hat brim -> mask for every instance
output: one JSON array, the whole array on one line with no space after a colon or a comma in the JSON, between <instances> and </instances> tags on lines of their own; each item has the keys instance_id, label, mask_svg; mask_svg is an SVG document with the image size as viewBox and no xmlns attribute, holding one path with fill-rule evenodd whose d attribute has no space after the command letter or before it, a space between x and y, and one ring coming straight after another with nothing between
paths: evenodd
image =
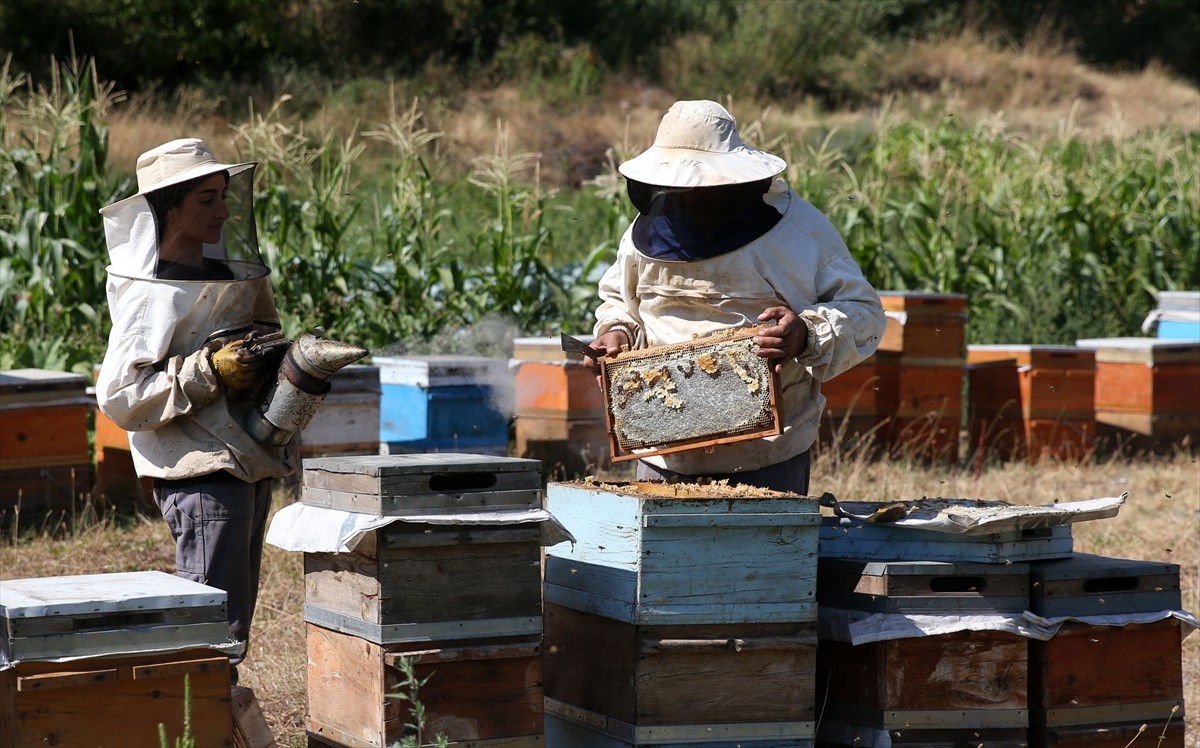
<instances>
[{"instance_id":1,"label":"hat brim","mask_svg":"<svg viewBox=\"0 0 1200 748\"><path fill-rule=\"evenodd\" d=\"M155 184L152 189L140 190L136 193L128 197L110 204L100 209L102 215L111 210L117 210L138 198L144 197L148 193L198 178L225 171L229 173L230 177L257 166L258 162L244 162L236 164L208 163L174 174L169 178Z\"/></svg>"},{"instance_id":2,"label":"hat brim","mask_svg":"<svg viewBox=\"0 0 1200 748\"><path fill-rule=\"evenodd\" d=\"M786 167L786 161L771 154L745 147L721 153L691 149L652 146L643 153L619 166L618 171L629 179L652 185L667 187L698 187L742 184L772 178L783 172Z\"/></svg>"}]
</instances>

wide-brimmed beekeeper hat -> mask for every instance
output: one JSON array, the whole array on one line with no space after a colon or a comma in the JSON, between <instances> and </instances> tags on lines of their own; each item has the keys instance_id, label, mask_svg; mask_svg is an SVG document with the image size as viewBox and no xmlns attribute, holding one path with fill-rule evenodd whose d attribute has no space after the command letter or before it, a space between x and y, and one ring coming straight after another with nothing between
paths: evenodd
<instances>
[{"instance_id":1,"label":"wide-brimmed beekeeper hat","mask_svg":"<svg viewBox=\"0 0 1200 748\"><path fill-rule=\"evenodd\" d=\"M634 158L619 165L619 172L629 179L657 186L672 187L700 187L748 183L774 177L786 169L786 162L777 156L745 146L737 131L735 119L725 108L713 101L678 101L671 106L660 123L653 146Z\"/></svg>"},{"instance_id":2,"label":"wide-brimmed beekeeper hat","mask_svg":"<svg viewBox=\"0 0 1200 748\"><path fill-rule=\"evenodd\" d=\"M232 176L256 166L258 162L226 163L219 161L201 138L181 138L158 146L140 155L137 160L136 169L138 192L130 197L106 207L101 213L120 206L128 201L159 189L223 171Z\"/></svg>"}]
</instances>

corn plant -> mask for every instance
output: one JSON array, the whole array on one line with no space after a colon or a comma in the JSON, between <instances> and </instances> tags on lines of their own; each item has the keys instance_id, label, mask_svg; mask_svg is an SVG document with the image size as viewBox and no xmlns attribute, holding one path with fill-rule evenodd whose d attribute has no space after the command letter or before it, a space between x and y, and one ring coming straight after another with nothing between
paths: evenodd
<instances>
[{"instance_id":1,"label":"corn plant","mask_svg":"<svg viewBox=\"0 0 1200 748\"><path fill-rule=\"evenodd\" d=\"M119 197L128 183L110 177L107 170L108 134L102 118L119 95L98 81L94 66L75 60L65 65L53 64L49 86L33 88L22 76L11 74L7 62L0 70L0 249L0 324L7 333L0 343L0 367L70 368L91 373L90 363L103 348L107 318L104 312L105 254L99 208Z\"/></svg>"}]
</instances>

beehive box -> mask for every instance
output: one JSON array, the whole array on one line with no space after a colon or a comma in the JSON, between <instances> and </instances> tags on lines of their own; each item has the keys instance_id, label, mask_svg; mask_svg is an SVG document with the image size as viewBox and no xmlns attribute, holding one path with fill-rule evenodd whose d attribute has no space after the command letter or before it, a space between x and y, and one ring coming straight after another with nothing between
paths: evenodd
<instances>
[{"instance_id":1,"label":"beehive box","mask_svg":"<svg viewBox=\"0 0 1200 748\"><path fill-rule=\"evenodd\" d=\"M1074 553L1063 559L1034 562L1029 566L1031 578L1030 611L1045 617L1108 615L1176 610L1181 607L1180 568L1177 564L1116 558L1080 553Z\"/></svg>"},{"instance_id":2,"label":"beehive box","mask_svg":"<svg viewBox=\"0 0 1200 748\"><path fill-rule=\"evenodd\" d=\"M1129 446L1137 449L1160 450L1169 448L1200 432L1200 399L1197 395L1197 383L1200 379L1200 342L1127 337L1077 340L1077 346L1094 350L1096 363L1095 390L1095 417L1097 424L1097 437L1111 447Z\"/></svg>"},{"instance_id":3,"label":"beehive box","mask_svg":"<svg viewBox=\"0 0 1200 748\"><path fill-rule=\"evenodd\" d=\"M613 462L780 434L781 422L776 398L777 376L770 362L757 356L756 327L718 333L706 338L623 353L614 358L601 358L601 373Z\"/></svg>"},{"instance_id":4,"label":"beehive box","mask_svg":"<svg viewBox=\"0 0 1200 748\"><path fill-rule=\"evenodd\" d=\"M0 430L0 510L19 506L25 512L69 508L77 496L90 492L92 485L91 458L88 440L88 416L95 403L94 398L88 396L83 375L66 372L37 369L20 369L0 372L0 420L4 425Z\"/></svg>"},{"instance_id":5,"label":"beehive box","mask_svg":"<svg viewBox=\"0 0 1200 748\"><path fill-rule=\"evenodd\" d=\"M540 635L513 637L465 638L451 642L417 642L382 644L308 623L306 629L308 660L308 702L307 729L311 744L360 748L383 748L394 744L406 734L406 724L412 723L411 702L394 696L402 690L401 659L410 659L418 679L428 679L415 695L425 709L424 736L445 735L451 746L494 746L506 748L545 748L543 733L544 696Z\"/></svg>"},{"instance_id":6,"label":"beehive box","mask_svg":"<svg viewBox=\"0 0 1200 748\"><path fill-rule=\"evenodd\" d=\"M542 463L543 473L547 480L573 480L609 471L612 467L606 421L602 417L598 420L566 419L559 417L542 417L518 415L516 419L514 455L519 458L536 459Z\"/></svg>"},{"instance_id":7,"label":"beehive box","mask_svg":"<svg viewBox=\"0 0 1200 748\"><path fill-rule=\"evenodd\" d=\"M880 343L879 350L899 352L909 359L947 359L962 360L966 354L967 299L965 295L898 291L881 291L879 295L887 318L885 333Z\"/></svg>"},{"instance_id":8,"label":"beehive box","mask_svg":"<svg viewBox=\"0 0 1200 748\"><path fill-rule=\"evenodd\" d=\"M158 571L148 571L8 580L0 582L0 622L4 634L0 641L0 654L10 660L40 660L84 656L96 656L224 644L228 639L225 592Z\"/></svg>"},{"instance_id":9,"label":"beehive box","mask_svg":"<svg viewBox=\"0 0 1200 748\"><path fill-rule=\"evenodd\" d=\"M352 454L380 454L380 412L381 392L379 366L351 365L338 370L330 381L330 390L311 420L299 436L300 450L303 457Z\"/></svg>"},{"instance_id":10,"label":"beehive box","mask_svg":"<svg viewBox=\"0 0 1200 748\"><path fill-rule=\"evenodd\" d=\"M1163 291L1158 294L1158 307L1149 314L1142 326L1144 332L1153 331L1158 338L1173 340L1200 341L1200 291Z\"/></svg>"},{"instance_id":11,"label":"beehive box","mask_svg":"<svg viewBox=\"0 0 1200 748\"><path fill-rule=\"evenodd\" d=\"M1034 736L1041 736L1058 729L1077 728L1097 729L1134 721L1164 722L1169 718L1183 720L1182 641L1181 622L1173 617L1157 621L1116 626L1090 625L1086 623L1068 622L1048 641L1031 641L1029 666L1031 725Z\"/></svg>"},{"instance_id":12,"label":"beehive box","mask_svg":"<svg viewBox=\"0 0 1200 748\"><path fill-rule=\"evenodd\" d=\"M960 451L960 433L963 410L963 384L965 372L965 359L917 359L902 354L897 366L897 389L896 410L891 414L888 438L892 454L934 462L954 463L957 459Z\"/></svg>"},{"instance_id":13,"label":"beehive box","mask_svg":"<svg viewBox=\"0 0 1200 748\"><path fill-rule=\"evenodd\" d=\"M1066 346L988 346L969 346L968 359L968 402L969 444L987 454L1006 459L1026 459L1035 464L1043 459L1078 460L1093 454L1095 433L1094 406L1095 355L1091 350Z\"/></svg>"},{"instance_id":14,"label":"beehive box","mask_svg":"<svg viewBox=\"0 0 1200 748\"><path fill-rule=\"evenodd\" d=\"M428 355L403 357L373 357L372 364L379 366L381 391L379 440L381 453L396 454L431 452L456 452L504 455L508 450L512 383L507 361L473 356Z\"/></svg>"},{"instance_id":15,"label":"beehive box","mask_svg":"<svg viewBox=\"0 0 1200 748\"><path fill-rule=\"evenodd\" d=\"M828 516L822 520L819 533L821 557L842 558L876 561L900 561L911 559L944 562L1008 563L1069 557L1073 550L1073 540L1070 526L1042 527L975 535L947 533L883 524L865 524Z\"/></svg>"},{"instance_id":16,"label":"beehive box","mask_svg":"<svg viewBox=\"0 0 1200 748\"><path fill-rule=\"evenodd\" d=\"M816 642L813 622L801 623L641 626L557 605L546 604L545 665L548 746L768 746L810 745L814 732L815 709L814 676Z\"/></svg>"},{"instance_id":17,"label":"beehive box","mask_svg":"<svg viewBox=\"0 0 1200 748\"><path fill-rule=\"evenodd\" d=\"M820 558L818 577L818 603L838 608L885 613L1022 612L1027 609L1029 601L1029 567L1023 564L992 564L913 561L872 562L852 559Z\"/></svg>"},{"instance_id":18,"label":"beehive box","mask_svg":"<svg viewBox=\"0 0 1200 748\"><path fill-rule=\"evenodd\" d=\"M637 625L694 624L796 623L814 620L818 515L816 499L766 490L713 485L635 483L615 484L577 482L548 484L545 507L575 535L575 542L548 547L545 568L545 600Z\"/></svg>"},{"instance_id":19,"label":"beehive box","mask_svg":"<svg viewBox=\"0 0 1200 748\"><path fill-rule=\"evenodd\" d=\"M899 364L900 354L886 351L878 351L873 355L841 374L821 384L821 392L826 398L821 424L821 438L823 443L849 444L856 439L869 438L875 446L883 446L898 408Z\"/></svg>"},{"instance_id":20,"label":"beehive box","mask_svg":"<svg viewBox=\"0 0 1200 748\"><path fill-rule=\"evenodd\" d=\"M434 453L428 454L349 456L304 459L301 501L307 505L379 515L452 512L476 509L487 510L506 508L541 508L542 486L539 461L477 454Z\"/></svg>"},{"instance_id":21,"label":"beehive box","mask_svg":"<svg viewBox=\"0 0 1200 748\"><path fill-rule=\"evenodd\" d=\"M1114 558L1088 554L1073 554L1070 558L1031 564L1031 611L1047 618L1082 617L1083 621L1067 621L1050 640L1030 642L1030 689L1031 723L1034 736L1046 744L1076 743L1087 730L1113 741L1125 732L1122 724L1134 721L1165 723L1171 716L1183 722L1182 635L1180 622L1175 618L1123 625L1097 625L1087 619L1091 616L1123 617L1179 610L1181 603L1180 566L1167 563ZM1176 735L1173 744L1182 745L1182 735Z\"/></svg>"},{"instance_id":22,"label":"beehive box","mask_svg":"<svg viewBox=\"0 0 1200 748\"><path fill-rule=\"evenodd\" d=\"M515 456L542 461L546 479L567 480L595 474L611 467L609 438L605 413L604 397L595 372L585 366L582 354L563 351L560 338L519 338L514 341L513 364L515 368ZM584 336L581 340L589 343L592 336Z\"/></svg>"},{"instance_id":23,"label":"beehive box","mask_svg":"<svg viewBox=\"0 0 1200 748\"><path fill-rule=\"evenodd\" d=\"M434 525L419 523L397 522L369 532L351 553L304 553L305 620L384 644L407 641L432 641L470 637L540 633L542 596L540 527L536 524L512 525Z\"/></svg>"},{"instance_id":24,"label":"beehive box","mask_svg":"<svg viewBox=\"0 0 1200 748\"><path fill-rule=\"evenodd\" d=\"M817 690L827 698L826 714L833 718L875 730L919 733L928 730L974 730L1018 730L1008 737L1023 737L1028 726L1028 646L1026 638L1005 631L981 630L874 641L856 645L822 636L818 646ZM822 606L822 616L830 608Z\"/></svg>"},{"instance_id":25,"label":"beehive box","mask_svg":"<svg viewBox=\"0 0 1200 748\"><path fill-rule=\"evenodd\" d=\"M0 671L0 744L23 748L43 745L128 747L158 745L158 726L161 722L172 736L183 734L185 675L190 684L193 734L201 746L233 746L228 656L218 648L228 643L225 592L159 572L152 571L0 581L0 659L10 666Z\"/></svg>"},{"instance_id":26,"label":"beehive box","mask_svg":"<svg viewBox=\"0 0 1200 748\"><path fill-rule=\"evenodd\" d=\"M1181 714L1176 714L1173 718L1131 721L1099 725L1054 727L1043 730L1031 731L1036 739L1035 745L1047 748L1067 748L1075 745L1081 748L1126 748L1144 741L1148 746L1152 740L1155 748L1185 748L1185 726Z\"/></svg>"}]
</instances>

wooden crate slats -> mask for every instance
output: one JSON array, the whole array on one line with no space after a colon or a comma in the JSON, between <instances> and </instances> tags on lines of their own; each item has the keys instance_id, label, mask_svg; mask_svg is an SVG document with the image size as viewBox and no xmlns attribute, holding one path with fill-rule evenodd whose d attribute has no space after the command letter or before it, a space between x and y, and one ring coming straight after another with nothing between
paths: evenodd
<instances>
[{"instance_id":1,"label":"wooden crate slats","mask_svg":"<svg viewBox=\"0 0 1200 748\"><path fill-rule=\"evenodd\" d=\"M564 747L581 748L632 748L640 745L650 748L796 748L812 748L813 723L809 722L754 723L736 724L704 724L639 727L547 698L546 707L546 735L548 748Z\"/></svg>"},{"instance_id":2,"label":"wooden crate slats","mask_svg":"<svg viewBox=\"0 0 1200 748\"><path fill-rule=\"evenodd\" d=\"M1050 748L1067 748L1071 746L1082 748L1128 748L1132 742L1140 737L1145 742L1154 741L1155 748L1185 748L1185 726L1181 714L1176 714L1174 719L1137 720L1131 722L1070 726L1045 729L1034 728L1031 732L1034 745Z\"/></svg>"},{"instance_id":3,"label":"wooden crate slats","mask_svg":"<svg viewBox=\"0 0 1200 748\"><path fill-rule=\"evenodd\" d=\"M463 638L484 637L523 636L540 631L542 626L542 616L510 618L491 618L472 620L436 621L425 623L408 623L378 624L365 621L360 618L329 611L306 603L303 609L305 621L335 631L351 635L380 644L389 645L411 642L443 641Z\"/></svg>"}]
</instances>

